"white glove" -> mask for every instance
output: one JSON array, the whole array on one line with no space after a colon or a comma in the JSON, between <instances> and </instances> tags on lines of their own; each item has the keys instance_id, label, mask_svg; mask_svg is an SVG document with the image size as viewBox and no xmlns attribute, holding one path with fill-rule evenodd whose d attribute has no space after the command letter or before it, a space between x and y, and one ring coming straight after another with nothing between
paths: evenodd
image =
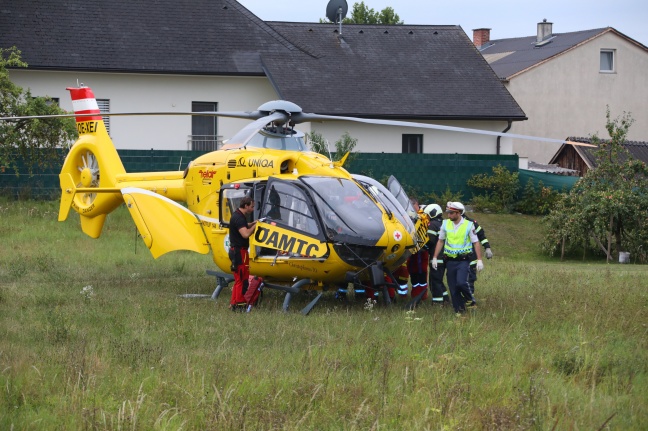
<instances>
[{"instance_id":1,"label":"white glove","mask_svg":"<svg viewBox=\"0 0 648 431\"><path fill-rule=\"evenodd\" d=\"M435 270L437 270L438 263L437 258L433 258L432 261L432 268Z\"/></svg>"},{"instance_id":2,"label":"white glove","mask_svg":"<svg viewBox=\"0 0 648 431\"><path fill-rule=\"evenodd\" d=\"M483 270L484 269L484 265L482 260L477 260L476 269L478 272Z\"/></svg>"},{"instance_id":3,"label":"white glove","mask_svg":"<svg viewBox=\"0 0 648 431\"><path fill-rule=\"evenodd\" d=\"M493 256L492 250L490 248L486 248L485 250L485 254L487 259L491 259Z\"/></svg>"}]
</instances>

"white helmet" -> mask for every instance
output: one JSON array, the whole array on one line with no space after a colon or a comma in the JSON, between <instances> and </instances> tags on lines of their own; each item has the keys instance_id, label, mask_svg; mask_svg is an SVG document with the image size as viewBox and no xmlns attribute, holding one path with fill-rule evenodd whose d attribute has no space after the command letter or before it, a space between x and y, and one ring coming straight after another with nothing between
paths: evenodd
<instances>
[{"instance_id":1,"label":"white helmet","mask_svg":"<svg viewBox=\"0 0 648 431\"><path fill-rule=\"evenodd\" d=\"M446 207L446 211L457 211L461 214L463 215L465 211L465 209L464 205L459 202L447 202Z\"/></svg>"},{"instance_id":2,"label":"white helmet","mask_svg":"<svg viewBox=\"0 0 648 431\"><path fill-rule=\"evenodd\" d=\"M429 217L433 219L437 217L442 214L442 208L437 204L429 204L425 206L424 212L429 215Z\"/></svg>"}]
</instances>

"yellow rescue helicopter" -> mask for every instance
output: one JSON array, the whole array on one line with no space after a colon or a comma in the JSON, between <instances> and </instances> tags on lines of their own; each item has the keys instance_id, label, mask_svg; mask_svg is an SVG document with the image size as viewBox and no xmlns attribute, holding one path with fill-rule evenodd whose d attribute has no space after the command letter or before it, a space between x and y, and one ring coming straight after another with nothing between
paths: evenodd
<instances>
[{"instance_id":1,"label":"yellow rescue helicopter","mask_svg":"<svg viewBox=\"0 0 648 431\"><path fill-rule=\"evenodd\" d=\"M418 123L333 116L303 113L297 104L281 100L268 102L251 112L186 113L186 115L211 115L254 120L226 142L221 150L204 154L191 162L184 171L168 172L127 173L106 130L102 115L139 115L100 113L94 94L89 87L68 88L71 94L79 138L70 149L60 173L61 199L58 221L66 220L71 208L80 215L82 231L94 239L100 236L107 215L122 204L126 205L143 241L155 258L172 251L188 250L204 254L211 253L218 270L212 272L221 280L212 297L216 298L223 287L232 280L229 253L229 222L242 197L251 196L255 202L253 218L258 225L250 240L250 274L263 277L266 286L287 292L283 307L287 311L292 294L308 289L320 292L302 311L306 315L325 291L352 282L382 288L387 302L385 275L397 268L427 242L427 216L414 210L400 184L392 177L386 187L369 177L353 175L343 168L344 158L337 163L307 148L303 133L293 128L295 124L313 121L338 120L499 135L494 132ZM551 139L521 136L546 141ZM10 121L19 117L1 118ZM151 113L147 115L179 113Z\"/></svg>"}]
</instances>

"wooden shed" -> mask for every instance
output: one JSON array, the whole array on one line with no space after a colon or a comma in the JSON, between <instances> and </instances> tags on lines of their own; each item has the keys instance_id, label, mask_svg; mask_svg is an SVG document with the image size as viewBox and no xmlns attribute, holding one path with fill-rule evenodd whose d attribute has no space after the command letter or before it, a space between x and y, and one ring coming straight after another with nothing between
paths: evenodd
<instances>
[{"instance_id":1,"label":"wooden shed","mask_svg":"<svg viewBox=\"0 0 648 431\"><path fill-rule=\"evenodd\" d=\"M579 176L584 176L587 171L596 167L596 162L594 154L597 148L589 147L584 147L569 145L562 145L556 153L551 159L549 163L554 164L562 168L571 169L577 171ZM626 141L623 145L633 157L648 164L648 142L638 141ZM577 138L571 137L566 140L585 143L591 143L591 138Z\"/></svg>"}]
</instances>

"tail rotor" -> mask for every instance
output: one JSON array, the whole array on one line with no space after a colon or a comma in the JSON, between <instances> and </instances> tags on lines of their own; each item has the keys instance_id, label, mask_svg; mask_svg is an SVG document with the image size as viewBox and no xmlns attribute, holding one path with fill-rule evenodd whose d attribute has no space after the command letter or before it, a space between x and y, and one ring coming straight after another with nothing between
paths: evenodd
<instances>
[{"instance_id":1,"label":"tail rotor","mask_svg":"<svg viewBox=\"0 0 648 431\"><path fill-rule=\"evenodd\" d=\"M87 87L80 88L67 88L71 93L75 114L85 115L76 117L77 127L80 137L70 150L59 175L62 193L59 215L59 221L66 220L70 207L80 214L82 231L95 239L100 235L106 215L119 206L124 200L117 186L117 175L125 173L123 165L106 129L94 95L91 89Z\"/></svg>"}]
</instances>

